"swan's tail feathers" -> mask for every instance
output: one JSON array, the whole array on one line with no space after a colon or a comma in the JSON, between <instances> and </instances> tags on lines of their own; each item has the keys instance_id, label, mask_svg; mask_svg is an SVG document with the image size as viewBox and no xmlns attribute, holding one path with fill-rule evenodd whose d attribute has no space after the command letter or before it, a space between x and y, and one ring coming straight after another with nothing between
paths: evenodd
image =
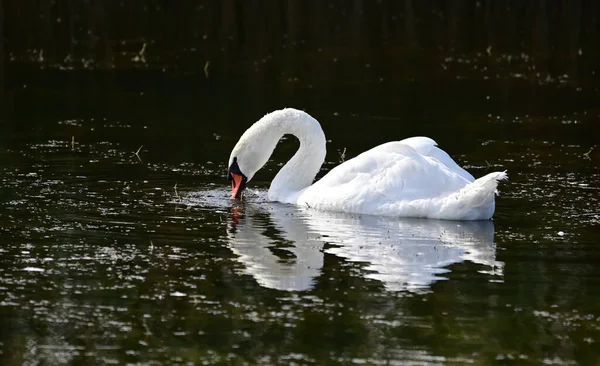
<instances>
[{"instance_id":1,"label":"swan's tail feathers","mask_svg":"<svg viewBox=\"0 0 600 366\"><path fill-rule=\"evenodd\" d=\"M499 172L492 173L490 174L495 174L497 175L493 178L496 180L496 187L501 180L508 180L508 175L505 170L504 172ZM499 193L497 189L495 191L496 196L497 195L500 194Z\"/></svg>"},{"instance_id":2,"label":"swan's tail feathers","mask_svg":"<svg viewBox=\"0 0 600 366\"><path fill-rule=\"evenodd\" d=\"M492 189L492 186L495 194L498 195L498 191L497 189L498 183L502 180L507 180L508 178L506 171L501 172L496 172L490 173L476 180L472 184L479 182L480 186L482 186L486 189Z\"/></svg>"},{"instance_id":3,"label":"swan's tail feathers","mask_svg":"<svg viewBox=\"0 0 600 366\"><path fill-rule=\"evenodd\" d=\"M438 212L437 218L465 220L485 220L489 219L493 216L495 209L495 196L497 193L497 188L499 181L504 180L508 178L506 172L495 172L486 175L468 184L462 189L449 197L443 209Z\"/></svg>"},{"instance_id":4,"label":"swan's tail feathers","mask_svg":"<svg viewBox=\"0 0 600 366\"><path fill-rule=\"evenodd\" d=\"M493 203L494 195L498 194L497 188L499 181L509 179L506 171L502 172L496 172L490 173L474 181L466 186L462 191L464 195L464 201L469 202L469 206L476 207L487 205Z\"/></svg>"}]
</instances>

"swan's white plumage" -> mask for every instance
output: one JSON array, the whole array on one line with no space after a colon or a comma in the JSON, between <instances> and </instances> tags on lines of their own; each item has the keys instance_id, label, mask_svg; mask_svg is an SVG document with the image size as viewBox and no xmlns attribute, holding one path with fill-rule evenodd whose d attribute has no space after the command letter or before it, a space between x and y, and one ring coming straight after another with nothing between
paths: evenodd
<instances>
[{"instance_id":1,"label":"swan's white plumage","mask_svg":"<svg viewBox=\"0 0 600 366\"><path fill-rule=\"evenodd\" d=\"M250 180L256 171L264 165L283 134L294 134L300 141L300 149L281 170L272 182L268 196L270 200L307 206L315 209L377 215L465 220L490 219L494 213L496 188L499 180L507 179L506 172L495 172L475 180L472 175L457 165L447 153L437 147L435 141L426 137L415 137L383 144L365 152L336 167L317 182L311 184L325 158L325 138L319 123L307 113L293 109L286 109L268 114L248 129L244 134L232 152L230 162L236 157L242 171Z\"/></svg>"}]
</instances>

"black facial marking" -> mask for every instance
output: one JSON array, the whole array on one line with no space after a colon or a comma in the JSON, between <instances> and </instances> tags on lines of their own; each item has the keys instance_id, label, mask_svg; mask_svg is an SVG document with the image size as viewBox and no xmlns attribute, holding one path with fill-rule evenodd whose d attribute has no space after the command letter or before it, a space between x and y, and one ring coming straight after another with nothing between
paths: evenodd
<instances>
[{"instance_id":1,"label":"black facial marking","mask_svg":"<svg viewBox=\"0 0 600 366\"><path fill-rule=\"evenodd\" d=\"M231 165L228 169L228 174L227 178L231 181L233 179L231 174L234 173L240 175L245 176L241 171L237 162L237 157L234 157Z\"/></svg>"},{"instance_id":2,"label":"black facial marking","mask_svg":"<svg viewBox=\"0 0 600 366\"><path fill-rule=\"evenodd\" d=\"M246 187L247 179L246 175L242 173L237 162L237 157L234 157L231 165L228 170L228 180L232 181L232 182L235 188L235 181L233 180L232 173L235 174L242 176L241 186L237 191L236 199L240 199L243 191L244 191Z\"/></svg>"}]
</instances>

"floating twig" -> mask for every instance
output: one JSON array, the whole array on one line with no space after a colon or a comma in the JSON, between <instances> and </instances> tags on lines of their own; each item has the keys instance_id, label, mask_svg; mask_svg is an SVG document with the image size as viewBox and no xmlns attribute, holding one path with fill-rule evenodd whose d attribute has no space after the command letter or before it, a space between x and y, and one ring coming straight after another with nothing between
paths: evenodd
<instances>
[{"instance_id":1,"label":"floating twig","mask_svg":"<svg viewBox=\"0 0 600 366\"><path fill-rule=\"evenodd\" d=\"M346 160L345 159L346 148L345 146L341 154L340 155L340 159L342 163Z\"/></svg>"},{"instance_id":2,"label":"floating twig","mask_svg":"<svg viewBox=\"0 0 600 366\"><path fill-rule=\"evenodd\" d=\"M148 43L144 42L141 49L135 57L133 57L132 61L136 62L140 62L146 63L145 57L144 55L147 44Z\"/></svg>"},{"instance_id":3,"label":"floating twig","mask_svg":"<svg viewBox=\"0 0 600 366\"><path fill-rule=\"evenodd\" d=\"M210 62L208 59L205 63L204 68L204 73L206 78L208 79L209 77L209 70Z\"/></svg>"},{"instance_id":4,"label":"floating twig","mask_svg":"<svg viewBox=\"0 0 600 366\"><path fill-rule=\"evenodd\" d=\"M583 154L583 157L586 159L591 161L590 154L594 149L596 147L594 146L592 147L591 147L589 151Z\"/></svg>"},{"instance_id":5,"label":"floating twig","mask_svg":"<svg viewBox=\"0 0 600 366\"><path fill-rule=\"evenodd\" d=\"M140 156L139 155L140 152L143 147L143 145L141 145L135 153L135 155L141 163L142 161L142 160Z\"/></svg>"},{"instance_id":6,"label":"floating twig","mask_svg":"<svg viewBox=\"0 0 600 366\"><path fill-rule=\"evenodd\" d=\"M74 135L72 135L71 146L72 150L74 150L75 146L75 140Z\"/></svg>"},{"instance_id":7,"label":"floating twig","mask_svg":"<svg viewBox=\"0 0 600 366\"><path fill-rule=\"evenodd\" d=\"M177 182L174 186L174 191L175 195L179 201L180 199L181 201L181 198L178 193L177 188Z\"/></svg>"}]
</instances>

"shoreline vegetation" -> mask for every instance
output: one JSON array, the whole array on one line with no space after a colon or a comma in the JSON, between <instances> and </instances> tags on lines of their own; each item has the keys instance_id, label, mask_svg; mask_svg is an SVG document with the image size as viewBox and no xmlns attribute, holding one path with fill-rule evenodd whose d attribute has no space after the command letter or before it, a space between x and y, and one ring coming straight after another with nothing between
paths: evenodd
<instances>
[{"instance_id":1,"label":"shoreline vegetation","mask_svg":"<svg viewBox=\"0 0 600 366\"><path fill-rule=\"evenodd\" d=\"M5 45L0 46L4 66L0 68L9 79L32 70L71 70L118 71L141 70L206 78L227 74L269 73L273 71L294 82L294 69L314 69L319 80L334 67L354 73L403 79L437 77L445 73L461 75L479 75L486 79L510 77L530 80L540 83L561 82L594 85L598 80L599 48L598 19L600 4L594 1L455 1L441 2L409 0L402 1L341 1L309 2L289 0L269 3L234 0L177 2L130 0L118 2L80 2L32 1L0 2L4 17L0 17L0 38L4 32Z\"/></svg>"}]
</instances>

